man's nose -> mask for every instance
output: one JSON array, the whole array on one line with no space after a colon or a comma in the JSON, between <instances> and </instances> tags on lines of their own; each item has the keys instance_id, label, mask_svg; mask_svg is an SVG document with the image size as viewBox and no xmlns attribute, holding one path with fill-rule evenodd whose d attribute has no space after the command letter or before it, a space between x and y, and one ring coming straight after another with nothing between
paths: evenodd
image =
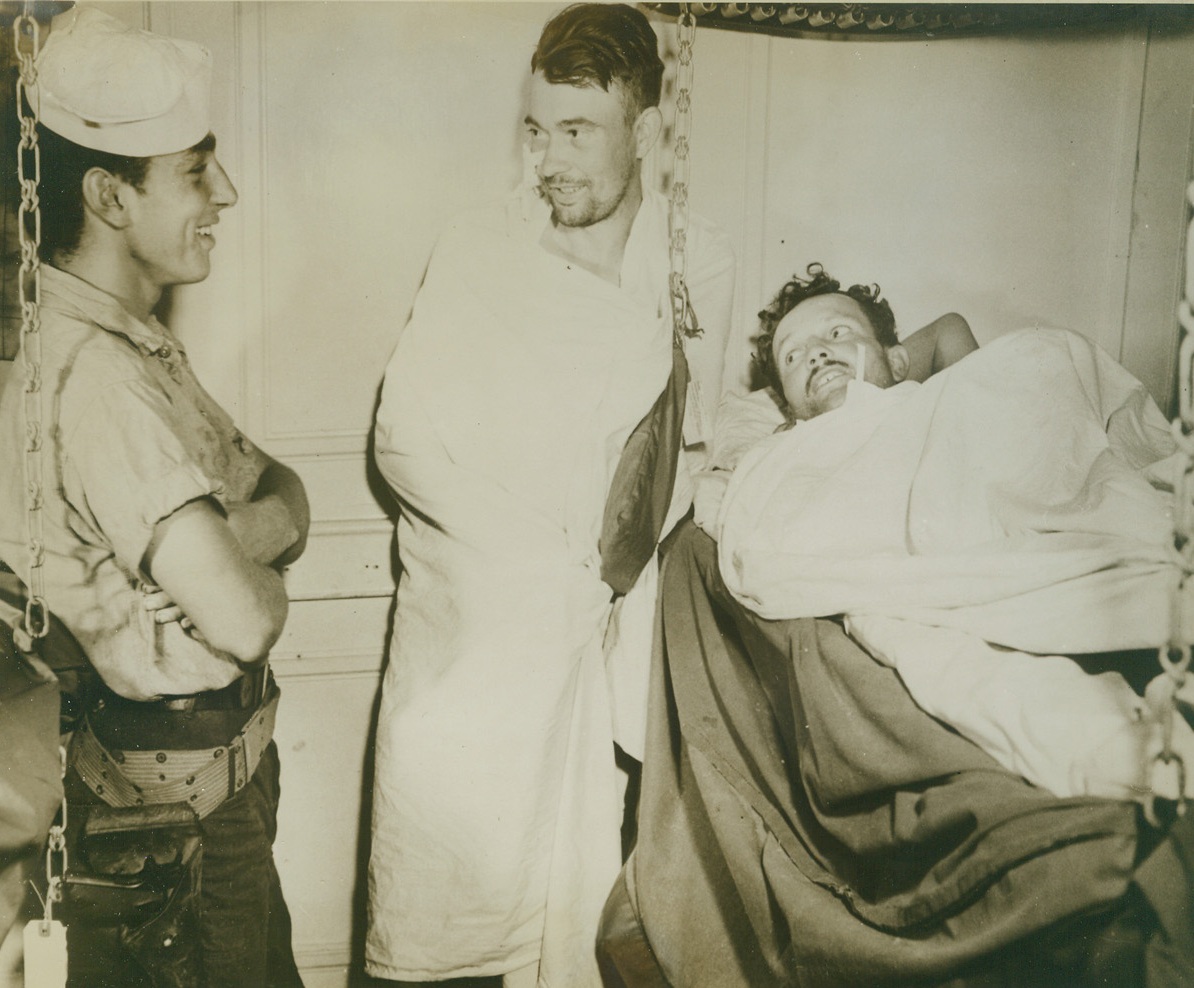
<instances>
[{"instance_id":1,"label":"man's nose","mask_svg":"<svg viewBox=\"0 0 1194 988\"><path fill-rule=\"evenodd\" d=\"M563 141L548 136L541 160L538 166L538 171L541 177L550 178L565 171L568 163L562 153Z\"/></svg>"},{"instance_id":2,"label":"man's nose","mask_svg":"<svg viewBox=\"0 0 1194 988\"><path fill-rule=\"evenodd\" d=\"M815 369L820 367L830 358L830 354L826 345L822 343L816 343L809 347L807 357L810 366Z\"/></svg>"},{"instance_id":3,"label":"man's nose","mask_svg":"<svg viewBox=\"0 0 1194 988\"><path fill-rule=\"evenodd\" d=\"M233 206L238 200L238 194L228 175L218 161L213 161L211 165L212 199L222 208Z\"/></svg>"}]
</instances>

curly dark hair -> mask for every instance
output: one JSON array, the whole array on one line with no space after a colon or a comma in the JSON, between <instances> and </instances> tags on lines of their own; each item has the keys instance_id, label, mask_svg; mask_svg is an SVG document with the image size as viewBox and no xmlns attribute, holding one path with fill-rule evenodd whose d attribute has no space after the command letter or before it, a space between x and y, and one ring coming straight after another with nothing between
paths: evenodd
<instances>
[{"instance_id":1,"label":"curly dark hair","mask_svg":"<svg viewBox=\"0 0 1194 988\"><path fill-rule=\"evenodd\" d=\"M645 109L659 105L664 67L658 53L658 40L645 15L633 7L624 4L580 3L565 8L546 24L531 60L532 72L541 71L549 83L579 86L595 85L608 92L612 83L616 82L624 89L627 117L632 120Z\"/></svg>"},{"instance_id":2,"label":"curly dark hair","mask_svg":"<svg viewBox=\"0 0 1194 988\"><path fill-rule=\"evenodd\" d=\"M817 296L836 293L849 296L859 303L868 319L880 344L886 348L898 345L895 317L887 300L880 297L880 287L876 284L866 285L856 284L843 290L839 281L831 277L818 261L807 265L805 278L795 274L780 290L769 305L758 313L761 331L753 340L755 347L754 359L758 375L782 397L782 388L772 349L775 332L782 320L803 301Z\"/></svg>"}]
</instances>

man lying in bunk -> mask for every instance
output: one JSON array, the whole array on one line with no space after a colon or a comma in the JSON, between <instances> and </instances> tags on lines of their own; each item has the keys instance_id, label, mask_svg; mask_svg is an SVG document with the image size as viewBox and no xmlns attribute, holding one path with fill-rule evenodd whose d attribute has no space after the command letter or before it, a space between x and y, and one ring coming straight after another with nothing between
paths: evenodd
<instances>
[{"instance_id":1,"label":"man lying in bunk","mask_svg":"<svg viewBox=\"0 0 1194 988\"><path fill-rule=\"evenodd\" d=\"M1002 765L1058 796L1177 797L1178 773L1150 773L1163 744L1159 697L1172 681L1161 674L1141 698L1118 671L1089 675L1070 655L1153 648L1169 639L1170 592L1178 576L1166 463L1175 448L1162 415L1140 383L1085 338L1065 331L1038 328L1007 334L922 384L908 380L909 356L896 337L894 316L876 286L843 288L818 266L809 266L809 278L790 281L765 313L757 355L783 399L788 426L745 453L728 483L714 527L722 579L737 600L766 619L846 615L846 628L877 660L896 669L916 704L975 743ZM1171 743L1185 765L1194 765L1194 730L1177 717ZM1185 795L1194 795L1194 772L1187 772Z\"/></svg>"},{"instance_id":2,"label":"man lying in bunk","mask_svg":"<svg viewBox=\"0 0 1194 988\"><path fill-rule=\"evenodd\" d=\"M717 410L713 440L708 444L706 468L698 477L694 501L694 519L699 528L712 535L727 480L743 455L762 438L795 422L784 398L768 344L755 347L753 377L759 388L746 394L725 393ZM947 368L979 347L966 319L956 312L948 312L903 338L898 338L890 308L886 303L872 315L884 321L880 336L889 346L899 344L906 358L905 379L920 382ZM758 316L770 341L777 325L792 308L811 294L839 291L840 285L825 274L820 264L809 264L807 280L794 276ZM840 290L845 293L867 291L862 287Z\"/></svg>"}]
</instances>

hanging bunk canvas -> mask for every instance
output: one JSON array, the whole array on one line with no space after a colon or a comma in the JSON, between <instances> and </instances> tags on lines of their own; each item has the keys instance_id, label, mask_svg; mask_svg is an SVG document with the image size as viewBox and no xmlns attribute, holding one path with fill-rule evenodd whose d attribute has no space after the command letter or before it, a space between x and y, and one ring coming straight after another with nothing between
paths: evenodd
<instances>
[{"instance_id":1,"label":"hanging bunk canvas","mask_svg":"<svg viewBox=\"0 0 1194 988\"><path fill-rule=\"evenodd\" d=\"M609 983L629 986L862 986L1094 986L1177 988L1194 980L1194 819L1180 800L1147 803L1087 797L1060 799L1014 774L917 706L894 670L879 664L834 619L764 620L735 600L719 573L716 542L690 524L673 545L663 574L637 845L607 903L599 944ZM1141 15L1134 5L890 5L652 4L667 15L689 8L700 26L824 40L911 39L1123 23ZM1116 668L1140 683L1169 675L1181 687L1189 664L1189 646L1179 636L1155 650L1082 658L1092 673Z\"/></svg>"}]
</instances>

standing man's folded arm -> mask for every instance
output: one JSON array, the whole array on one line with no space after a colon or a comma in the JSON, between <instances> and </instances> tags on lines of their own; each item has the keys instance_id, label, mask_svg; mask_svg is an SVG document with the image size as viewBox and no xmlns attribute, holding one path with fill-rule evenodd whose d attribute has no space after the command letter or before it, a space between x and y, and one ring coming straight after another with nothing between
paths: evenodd
<instances>
[{"instance_id":1,"label":"standing man's folded arm","mask_svg":"<svg viewBox=\"0 0 1194 988\"><path fill-rule=\"evenodd\" d=\"M254 663L265 658L281 633L288 610L288 599L280 574L267 564L257 561L240 542L228 520L210 498L187 503L156 524L142 566L155 584L174 602L210 647L229 654L241 663Z\"/></svg>"},{"instance_id":2,"label":"standing man's folded arm","mask_svg":"<svg viewBox=\"0 0 1194 988\"><path fill-rule=\"evenodd\" d=\"M235 503L227 505L228 523L236 539L251 559L266 565L281 567L294 562L304 552L310 521L310 511L307 496L302 481L293 469L261 453L265 465L252 499L246 503Z\"/></svg>"}]
</instances>

